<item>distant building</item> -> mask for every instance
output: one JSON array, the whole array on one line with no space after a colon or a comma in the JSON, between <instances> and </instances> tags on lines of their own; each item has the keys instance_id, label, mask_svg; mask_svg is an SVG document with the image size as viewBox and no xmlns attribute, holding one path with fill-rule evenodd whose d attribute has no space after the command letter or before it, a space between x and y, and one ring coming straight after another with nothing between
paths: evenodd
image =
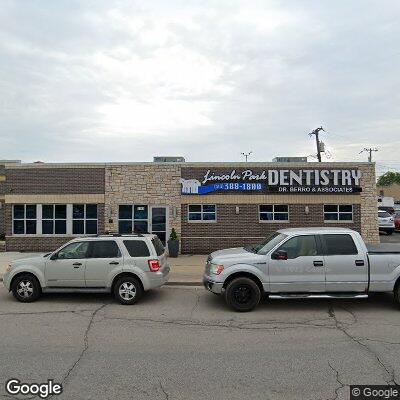
<instances>
[{"instance_id":1,"label":"distant building","mask_svg":"<svg viewBox=\"0 0 400 400\"><path fill-rule=\"evenodd\" d=\"M153 157L153 162L180 162L178 163L185 162L185 161L184 157L166 156L157 156Z\"/></svg>"},{"instance_id":2,"label":"distant building","mask_svg":"<svg viewBox=\"0 0 400 400\"><path fill-rule=\"evenodd\" d=\"M387 186L377 186L377 192L378 196L387 197L393 197L393 198L396 203L400 203L400 184L395 183Z\"/></svg>"},{"instance_id":3,"label":"distant building","mask_svg":"<svg viewBox=\"0 0 400 400\"><path fill-rule=\"evenodd\" d=\"M291 163L308 162L307 157L276 157L271 161L275 162L286 163Z\"/></svg>"}]
</instances>

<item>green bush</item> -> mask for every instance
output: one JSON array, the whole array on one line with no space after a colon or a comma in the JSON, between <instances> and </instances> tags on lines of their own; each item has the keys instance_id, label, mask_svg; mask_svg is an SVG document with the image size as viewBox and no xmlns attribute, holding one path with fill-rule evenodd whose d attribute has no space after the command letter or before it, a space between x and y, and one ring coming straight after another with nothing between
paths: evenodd
<instances>
[{"instance_id":1,"label":"green bush","mask_svg":"<svg viewBox=\"0 0 400 400\"><path fill-rule=\"evenodd\" d=\"M178 240L178 236L174 228L172 228L170 235L170 240Z\"/></svg>"}]
</instances>

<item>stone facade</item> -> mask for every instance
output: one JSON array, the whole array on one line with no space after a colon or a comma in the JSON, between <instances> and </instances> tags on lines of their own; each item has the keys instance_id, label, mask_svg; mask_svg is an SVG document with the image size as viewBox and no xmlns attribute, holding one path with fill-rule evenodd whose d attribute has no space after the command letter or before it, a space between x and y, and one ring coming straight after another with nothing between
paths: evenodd
<instances>
[{"instance_id":1,"label":"stone facade","mask_svg":"<svg viewBox=\"0 0 400 400\"><path fill-rule=\"evenodd\" d=\"M181 229L180 186L179 179L181 175L181 168L179 164L131 164L107 165L105 172L105 208L106 212L105 231L118 231L118 207L122 204L135 204L161 206L168 206L169 214L169 229L175 228L176 232L180 235Z\"/></svg>"}]
</instances>

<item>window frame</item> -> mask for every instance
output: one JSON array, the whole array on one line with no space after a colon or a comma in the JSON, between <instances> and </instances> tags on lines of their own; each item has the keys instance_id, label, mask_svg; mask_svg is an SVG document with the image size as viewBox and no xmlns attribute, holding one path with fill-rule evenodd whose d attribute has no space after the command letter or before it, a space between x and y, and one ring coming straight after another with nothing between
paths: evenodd
<instances>
[{"instance_id":1,"label":"window frame","mask_svg":"<svg viewBox=\"0 0 400 400\"><path fill-rule=\"evenodd\" d=\"M216 223L217 221L217 205L215 204L188 204L187 207L187 219L188 223ZM192 220L189 218L190 214L200 214L201 218L200 220ZM213 220L205 219L203 218L204 214L214 214L215 218ZM194 212L196 211L190 211L190 206L197 206L201 207L200 211ZM204 206L213 206L214 208L214 212L206 211L204 211Z\"/></svg>"},{"instance_id":2,"label":"window frame","mask_svg":"<svg viewBox=\"0 0 400 400\"><path fill-rule=\"evenodd\" d=\"M72 235L77 236L84 235L86 236L97 235L99 230L98 228L99 224L98 222L99 218L98 212L99 208L97 203L72 203L71 206L72 207L71 214L71 227ZM84 207L84 213L83 218L74 218L73 212L74 206L79 206L81 205L85 206ZM89 221L96 221L96 233L86 233L86 222ZM95 205L96 207L96 218L87 218L87 206L89 205ZM83 225L84 231L83 233L74 233L74 221L83 221Z\"/></svg>"},{"instance_id":3,"label":"window frame","mask_svg":"<svg viewBox=\"0 0 400 400\"><path fill-rule=\"evenodd\" d=\"M335 224L340 223L338 224L345 223L354 223L354 205L352 204L335 204L329 203L331 204L323 204L323 213L324 223L331 223ZM330 220L325 218L325 214L337 214L338 219L334 220ZM339 208L341 206L351 206L351 212L345 211L340 211ZM326 213L325 209L326 206L336 206L337 210L338 211L327 211ZM343 214L347 215L351 214L351 220L346 220L340 219L340 214L344 215Z\"/></svg>"},{"instance_id":4,"label":"window frame","mask_svg":"<svg viewBox=\"0 0 400 400\"><path fill-rule=\"evenodd\" d=\"M15 236L37 236L38 234L38 225L39 215L38 204L26 203L14 203L16 204L12 204L12 235ZM27 218L26 211L26 206L35 206L36 210L35 211L36 217L34 218ZM14 221L23 221L24 223L24 232L22 233L15 233L15 228ZM23 218L15 218L15 206L23 206L24 208L24 214ZM27 221L35 221L35 233L26 233L26 227Z\"/></svg>"},{"instance_id":5,"label":"window frame","mask_svg":"<svg viewBox=\"0 0 400 400\"><path fill-rule=\"evenodd\" d=\"M38 225L40 220L41 231L41 235L46 236L50 236L67 235L68 233L68 204L54 203L50 204L37 204L41 210L41 218L37 220ZM56 221L65 221L65 233L55 233L55 227ZM44 218L43 215L43 206L52 206L53 210L53 217L51 218ZM65 218L56 218L55 210L56 206L65 206ZM52 221L52 227L53 233L43 233L43 222L45 221Z\"/></svg>"},{"instance_id":6,"label":"window frame","mask_svg":"<svg viewBox=\"0 0 400 400\"><path fill-rule=\"evenodd\" d=\"M150 205L148 204L130 204L125 203L123 204L118 204L118 232L121 233L120 230L120 222L123 221L127 221L131 222L132 226L131 232L126 232L122 234L133 234L138 232L135 232L135 221L142 222L146 222L147 224L147 233L149 233L150 217L149 219L150 211ZM142 206L147 208L147 218L135 218L135 206L137 207ZM131 218L120 218L120 206L130 206L131 208Z\"/></svg>"},{"instance_id":7,"label":"window frame","mask_svg":"<svg viewBox=\"0 0 400 400\"><path fill-rule=\"evenodd\" d=\"M290 222L290 211L289 204L259 204L258 207L258 215L259 223L283 223L285 224ZM271 220L262 220L261 218L261 214L267 214L272 213L270 212L262 212L261 210L261 206L272 206L272 212L273 219ZM287 214L287 218L288 219L284 220L275 219L275 214ZM286 206L287 208L287 212L279 211L275 211L275 206Z\"/></svg>"}]
</instances>

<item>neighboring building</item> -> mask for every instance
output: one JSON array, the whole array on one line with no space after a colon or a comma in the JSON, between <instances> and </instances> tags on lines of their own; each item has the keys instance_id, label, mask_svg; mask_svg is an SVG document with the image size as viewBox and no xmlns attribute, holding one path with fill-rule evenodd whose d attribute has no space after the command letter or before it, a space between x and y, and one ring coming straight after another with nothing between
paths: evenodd
<instances>
[{"instance_id":1,"label":"neighboring building","mask_svg":"<svg viewBox=\"0 0 400 400\"><path fill-rule=\"evenodd\" d=\"M6 179L5 172L5 165L8 164L14 164L22 162L19 160L0 160L0 240L3 240L5 235L5 206L4 208L5 194Z\"/></svg>"},{"instance_id":2,"label":"neighboring building","mask_svg":"<svg viewBox=\"0 0 400 400\"><path fill-rule=\"evenodd\" d=\"M129 233L133 231L155 233L165 242L168 238L171 228L175 228L181 239L182 254L204 254L221 248L247 245L259 242L272 231L286 227L344 226L360 231L367 243L379 242L377 223L377 202L374 163L214 163L154 162L147 163L63 164L7 164L5 170L5 190L6 244L7 250L46 251L54 249L73 237L108 232Z\"/></svg>"},{"instance_id":3,"label":"neighboring building","mask_svg":"<svg viewBox=\"0 0 400 400\"><path fill-rule=\"evenodd\" d=\"M379 196L386 197L392 197L396 203L400 203L400 184L395 183L395 184L390 185L386 186L378 186L377 189L377 193Z\"/></svg>"}]
</instances>

